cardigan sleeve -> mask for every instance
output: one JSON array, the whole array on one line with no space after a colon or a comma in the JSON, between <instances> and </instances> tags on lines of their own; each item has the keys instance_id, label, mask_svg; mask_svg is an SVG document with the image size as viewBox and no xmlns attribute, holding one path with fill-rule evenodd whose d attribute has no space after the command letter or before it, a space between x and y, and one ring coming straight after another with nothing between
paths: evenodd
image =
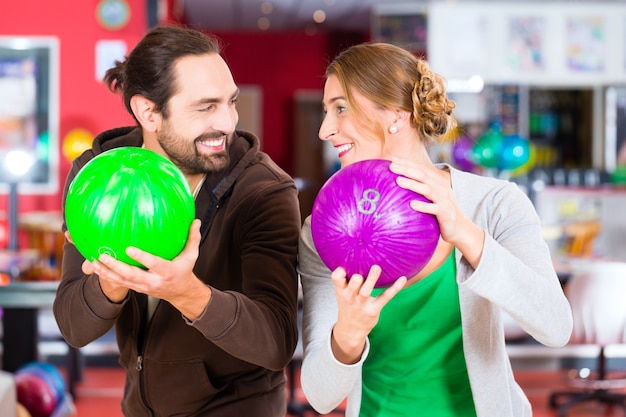
<instances>
[{"instance_id":1,"label":"cardigan sleeve","mask_svg":"<svg viewBox=\"0 0 626 417\"><path fill-rule=\"evenodd\" d=\"M361 369L369 350L369 341L366 341L365 350L359 362L351 365L344 364L336 360L331 349L331 333L337 318L338 309L334 287L330 277L331 272L320 259L312 241L310 215L304 223L300 238L298 267L303 291L303 330L302 335L304 352L301 376L301 384L308 401L318 412L325 414L333 411L352 392L356 391L360 394Z\"/></svg>"},{"instance_id":2,"label":"cardigan sleeve","mask_svg":"<svg viewBox=\"0 0 626 417\"><path fill-rule=\"evenodd\" d=\"M496 305L511 315L525 331L539 342L547 346L558 347L565 345L569 340L573 325L571 310L553 266L550 251L541 234L541 221L528 197L513 183L501 181L503 185L494 188L481 202L482 209L474 211L474 222L485 230L486 236L481 260L475 271L461 259L458 276L459 284Z\"/></svg>"}]
</instances>

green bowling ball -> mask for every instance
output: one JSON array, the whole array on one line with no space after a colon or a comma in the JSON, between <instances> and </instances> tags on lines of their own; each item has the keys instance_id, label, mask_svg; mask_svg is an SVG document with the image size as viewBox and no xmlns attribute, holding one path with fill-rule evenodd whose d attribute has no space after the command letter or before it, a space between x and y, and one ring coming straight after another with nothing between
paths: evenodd
<instances>
[{"instance_id":1,"label":"green bowling ball","mask_svg":"<svg viewBox=\"0 0 626 417\"><path fill-rule=\"evenodd\" d=\"M150 150L134 147L124 147L110 150L96 156L81 169L70 184L65 200L65 218L70 237L78 250L88 261L96 260L102 254L107 254L125 263L146 268L126 254L126 247L133 246L170 261L181 252L186 243L190 226L195 216L194 199L188 182L177 166L162 156Z\"/></svg>"}]
</instances>

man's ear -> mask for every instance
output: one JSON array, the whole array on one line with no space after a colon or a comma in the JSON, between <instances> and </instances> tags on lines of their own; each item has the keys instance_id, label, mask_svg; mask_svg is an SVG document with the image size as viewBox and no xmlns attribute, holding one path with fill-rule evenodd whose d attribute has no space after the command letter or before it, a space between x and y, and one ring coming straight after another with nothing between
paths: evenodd
<instances>
[{"instance_id":1,"label":"man's ear","mask_svg":"<svg viewBox=\"0 0 626 417\"><path fill-rule=\"evenodd\" d=\"M140 95L136 95L131 98L130 103L133 113L141 125L143 129L150 132L154 132L158 129L161 119L160 113L154 111L155 103Z\"/></svg>"}]
</instances>

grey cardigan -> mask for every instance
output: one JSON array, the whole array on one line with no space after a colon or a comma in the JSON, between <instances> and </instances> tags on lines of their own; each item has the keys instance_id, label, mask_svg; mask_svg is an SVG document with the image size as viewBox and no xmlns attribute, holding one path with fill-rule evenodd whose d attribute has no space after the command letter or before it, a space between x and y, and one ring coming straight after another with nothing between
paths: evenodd
<instances>
[{"instance_id":1,"label":"grey cardigan","mask_svg":"<svg viewBox=\"0 0 626 417\"><path fill-rule=\"evenodd\" d=\"M570 307L553 267L548 247L542 238L540 220L530 200L514 183L460 171L441 163L438 168L450 170L453 191L462 209L471 220L487 233L479 268L473 269L457 251L456 261L463 334L464 351L477 417L532 417L531 406L526 396L515 380L506 350L501 311L505 311L519 323L521 327L540 343L552 347L560 347L568 342L572 329L572 316ZM299 244L299 270L303 293L303 341L304 353L301 378L302 387L307 399L318 412L327 413L336 408L347 397L346 417L358 416L361 397L361 373L362 365L369 352L369 341L359 362L353 365L342 364L334 358L330 345L330 335L337 316L336 297L328 268L320 260L312 241L309 216L305 221Z\"/></svg>"}]
</instances>

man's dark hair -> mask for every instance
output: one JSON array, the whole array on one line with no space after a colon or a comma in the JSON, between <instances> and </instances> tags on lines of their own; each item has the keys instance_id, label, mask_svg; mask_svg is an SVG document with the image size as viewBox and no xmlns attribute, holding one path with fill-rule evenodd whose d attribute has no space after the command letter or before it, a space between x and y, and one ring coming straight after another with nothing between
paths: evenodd
<instances>
[{"instance_id":1,"label":"man's dark hair","mask_svg":"<svg viewBox=\"0 0 626 417\"><path fill-rule=\"evenodd\" d=\"M154 111L160 112L165 119L169 117L167 103L176 90L174 67L178 59L189 55L220 54L221 48L219 41L211 36L193 29L171 25L162 25L150 30L123 61L116 61L113 67L106 72L103 80L111 91L122 95L123 101L128 112L135 118L130 105L131 98L136 95L140 95L155 103Z\"/></svg>"}]
</instances>

